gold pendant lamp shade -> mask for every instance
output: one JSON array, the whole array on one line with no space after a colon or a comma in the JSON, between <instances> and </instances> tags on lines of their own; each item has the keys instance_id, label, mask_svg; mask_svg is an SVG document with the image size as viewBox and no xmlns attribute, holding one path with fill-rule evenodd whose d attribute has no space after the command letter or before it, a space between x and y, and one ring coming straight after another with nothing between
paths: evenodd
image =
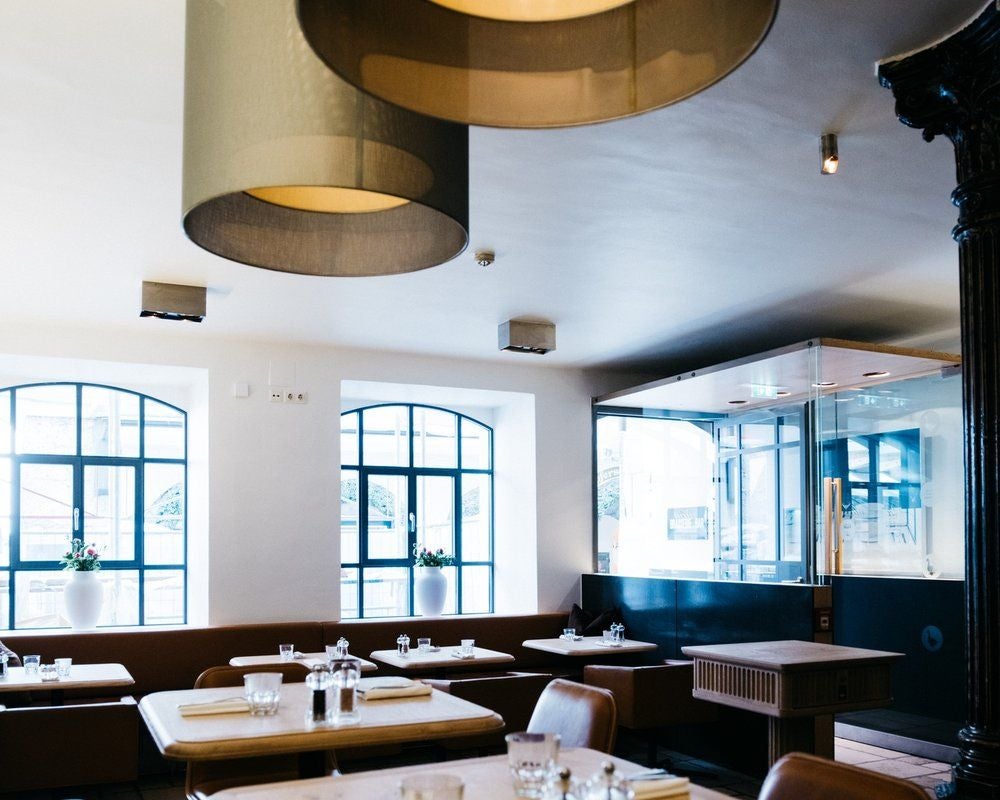
<instances>
[{"instance_id":1,"label":"gold pendant lamp shade","mask_svg":"<svg viewBox=\"0 0 1000 800\"><path fill-rule=\"evenodd\" d=\"M468 128L418 115L366 95L333 74L310 49L296 20L294 0L188 0L187 9L183 203L185 232L197 245L228 259L263 268L310 275L367 276L409 272L442 264L462 252L468 241Z\"/></svg>"},{"instance_id":2,"label":"gold pendant lamp shade","mask_svg":"<svg viewBox=\"0 0 1000 800\"><path fill-rule=\"evenodd\" d=\"M716 83L746 60L766 36L776 13L778 0L298 0L298 17L306 38L323 61L350 83L379 98L423 114L467 124L517 128L540 128L579 125L629 116L675 103Z\"/></svg>"}]
</instances>

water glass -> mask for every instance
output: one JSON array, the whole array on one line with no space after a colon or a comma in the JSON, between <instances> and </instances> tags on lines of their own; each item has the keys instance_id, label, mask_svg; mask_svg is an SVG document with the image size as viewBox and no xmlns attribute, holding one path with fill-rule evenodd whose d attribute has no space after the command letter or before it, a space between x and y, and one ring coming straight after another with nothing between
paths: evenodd
<instances>
[{"instance_id":1,"label":"water glass","mask_svg":"<svg viewBox=\"0 0 1000 800\"><path fill-rule=\"evenodd\" d=\"M530 733L523 732L510 734L505 737L508 750L508 761L515 793L518 797L529 798L540 798L555 768L558 755L560 738L558 734L550 733Z\"/></svg>"},{"instance_id":2,"label":"water glass","mask_svg":"<svg viewBox=\"0 0 1000 800\"><path fill-rule=\"evenodd\" d=\"M462 800L464 785L460 777L456 775L446 774L425 774L406 777L400 782L400 796L402 800Z\"/></svg>"},{"instance_id":3,"label":"water glass","mask_svg":"<svg viewBox=\"0 0 1000 800\"><path fill-rule=\"evenodd\" d=\"M244 675L245 695L249 705L251 715L272 715L277 712L279 704L282 679L281 673L273 672L259 672Z\"/></svg>"},{"instance_id":4,"label":"water glass","mask_svg":"<svg viewBox=\"0 0 1000 800\"><path fill-rule=\"evenodd\" d=\"M603 631L603 644L608 645L614 644L614 632L609 629Z\"/></svg>"},{"instance_id":5,"label":"water glass","mask_svg":"<svg viewBox=\"0 0 1000 800\"><path fill-rule=\"evenodd\" d=\"M562 637L566 639L575 639L576 633L575 628L564 628L562 632Z\"/></svg>"},{"instance_id":6,"label":"water glass","mask_svg":"<svg viewBox=\"0 0 1000 800\"><path fill-rule=\"evenodd\" d=\"M54 662L57 674L60 678L69 677L71 670L72 662L72 658L56 658Z\"/></svg>"},{"instance_id":7,"label":"water glass","mask_svg":"<svg viewBox=\"0 0 1000 800\"><path fill-rule=\"evenodd\" d=\"M462 639L461 642L460 654L464 657L470 657L474 656L475 640L473 639Z\"/></svg>"},{"instance_id":8,"label":"water glass","mask_svg":"<svg viewBox=\"0 0 1000 800\"><path fill-rule=\"evenodd\" d=\"M40 655L25 655L23 661L24 671L26 675L33 675L38 673L41 660Z\"/></svg>"},{"instance_id":9,"label":"water glass","mask_svg":"<svg viewBox=\"0 0 1000 800\"><path fill-rule=\"evenodd\" d=\"M294 644L279 644L279 654L282 662L288 662L294 660Z\"/></svg>"},{"instance_id":10,"label":"water glass","mask_svg":"<svg viewBox=\"0 0 1000 800\"><path fill-rule=\"evenodd\" d=\"M422 637L417 639L418 645L418 651L422 653L426 653L430 651L431 645L431 638Z\"/></svg>"},{"instance_id":11,"label":"water glass","mask_svg":"<svg viewBox=\"0 0 1000 800\"><path fill-rule=\"evenodd\" d=\"M59 681L59 676L55 664L45 664L39 666L39 676L42 682Z\"/></svg>"}]
</instances>

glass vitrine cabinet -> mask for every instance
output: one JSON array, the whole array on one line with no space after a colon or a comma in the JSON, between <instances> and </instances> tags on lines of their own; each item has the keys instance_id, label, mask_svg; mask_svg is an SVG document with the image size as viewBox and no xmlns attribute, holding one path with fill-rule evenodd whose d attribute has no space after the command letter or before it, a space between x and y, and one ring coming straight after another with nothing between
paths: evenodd
<instances>
[{"instance_id":1,"label":"glass vitrine cabinet","mask_svg":"<svg viewBox=\"0 0 1000 800\"><path fill-rule=\"evenodd\" d=\"M812 582L833 574L960 577L963 571L961 389L957 356L826 339L817 339L612 394L595 400L595 567L598 572L638 576L702 577L726 580Z\"/></svg>"}]
</instances>

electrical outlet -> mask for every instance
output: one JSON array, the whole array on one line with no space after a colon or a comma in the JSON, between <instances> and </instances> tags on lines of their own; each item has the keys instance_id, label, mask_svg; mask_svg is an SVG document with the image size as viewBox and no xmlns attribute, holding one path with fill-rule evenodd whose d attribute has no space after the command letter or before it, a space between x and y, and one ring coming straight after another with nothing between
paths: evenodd
<instances>
[{"instance_id":1,"label":"electrical outlet","mask_svg":"<svg viewBox=\"0 0 1000 800\"><path fill-rule=\"evenodd\" d=\"M295 402L299 403L303 403L303 404L308 402L308 393L300 390L296 392L296 398Z\"/></svg>"},{"instance_id":2,"label":"electrical outlet","mask_svg":"<svg viewBox=\"0 0 1000 800\"><path fill-rule=\"evenodd\" d=\"M283 389L277 388L269 388L269 402L276 403L280 403L285 401L285 393Z\"/></svg>"},{"instance_id":3,"label":"electrical outlet","mask_svg":"<svg viewBox=\"0 0 1000 800\"><path fill-rule=\"evenodd\" d=\"M285 391L284 401L286 402L298 404L303 404L308 402L308 394L306 391L298 389L291 389Z\"/></svg>"}]
</instances>

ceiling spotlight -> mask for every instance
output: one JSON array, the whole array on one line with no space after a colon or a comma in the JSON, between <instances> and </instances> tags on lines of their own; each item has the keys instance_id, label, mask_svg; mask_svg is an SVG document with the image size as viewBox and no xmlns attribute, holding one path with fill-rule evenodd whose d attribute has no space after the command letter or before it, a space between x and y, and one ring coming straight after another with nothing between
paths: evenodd
<instances>
[{"instance_id":1,"label":"ceiling spotlight","mask_svg":"<svg viewBox=\"0 0 1000 800\"><path fill-rule=\"evenodd\" d=\"M552 322L533 322L521 320L509 320L499 325L498 330L499 349L520 353L544 354L556 349L555 326Z\"/></svg>"},{"instance_id":2,"label":"ceiling spotlight","mask_svg":"<svg viewBox=\"0 0 1000 800\"><path fill-rule=\"evenodd\" d=\"M872 371L863 373L863 377L868 378L875 378L888 377L891 373L888 371Z\"/></svg>"},{"instance_id":3,"label":"ceiling spotlight","mask_svg":"<svg viewBox=\"0 0 1000 800\"><path fill-rule=\"evenodd\" d=\"M812 384L813 388L828 388L837 386L837 383L833 381L820 381Z\"/></svg>"},{"instance_id":4,"label":"ceiling spotlight","mask_svg":"<svg viewBox=\"0 0 1000 800\"><path fill-rule=\"evenodd\" d=\"M175 321L183 321L202 322L206 314L206 287L182 285L143 281L142 285L140 317L153 317Z\"/></svg>"},{"instance_id":5,"label":"ceiling spotlight","mask_svg":"<svg viewBox=\"0 0 1000 800\"><path fill-rule=\"evenodd\" d=\"M474 256L476 263L481 267L485 268L491 266L495 260L495 252L488 250L480 250L475 253Z\"/></svg>"},{"instance_id":6,"label":"ceiling spotlight","mask_svg":"<svg viewBox=\"0 0 1000 800\"><path fill-rule=\"evenodd\" d=\"M780 390L776 392L775 396L778 397L783 397L788 396L792 393L791 392L786 390Z\"/></svg>"},{"instance_id":7,"label":"ceiling spotlight","mask_svg":"<svg viewBox=\"0 0 1000 800\"><path fill-rule=\"evenodd\" d=\"M731 400L726 402L729 404L734 405L740 405L745 404L748 402L745 400Z\"/></svg>"},{"instance_id":8,"label":"ceiling spotlight","mask_svg":"<svg viewBox=\"0 0 1000 800\"><path fill-rule=\"evenodd\" d=\"M822 134L820 139L821 165L821 174L827 175L836 173L838 168L839 162L837 134L832 133Z\"/></svg>"}]
</instances>

